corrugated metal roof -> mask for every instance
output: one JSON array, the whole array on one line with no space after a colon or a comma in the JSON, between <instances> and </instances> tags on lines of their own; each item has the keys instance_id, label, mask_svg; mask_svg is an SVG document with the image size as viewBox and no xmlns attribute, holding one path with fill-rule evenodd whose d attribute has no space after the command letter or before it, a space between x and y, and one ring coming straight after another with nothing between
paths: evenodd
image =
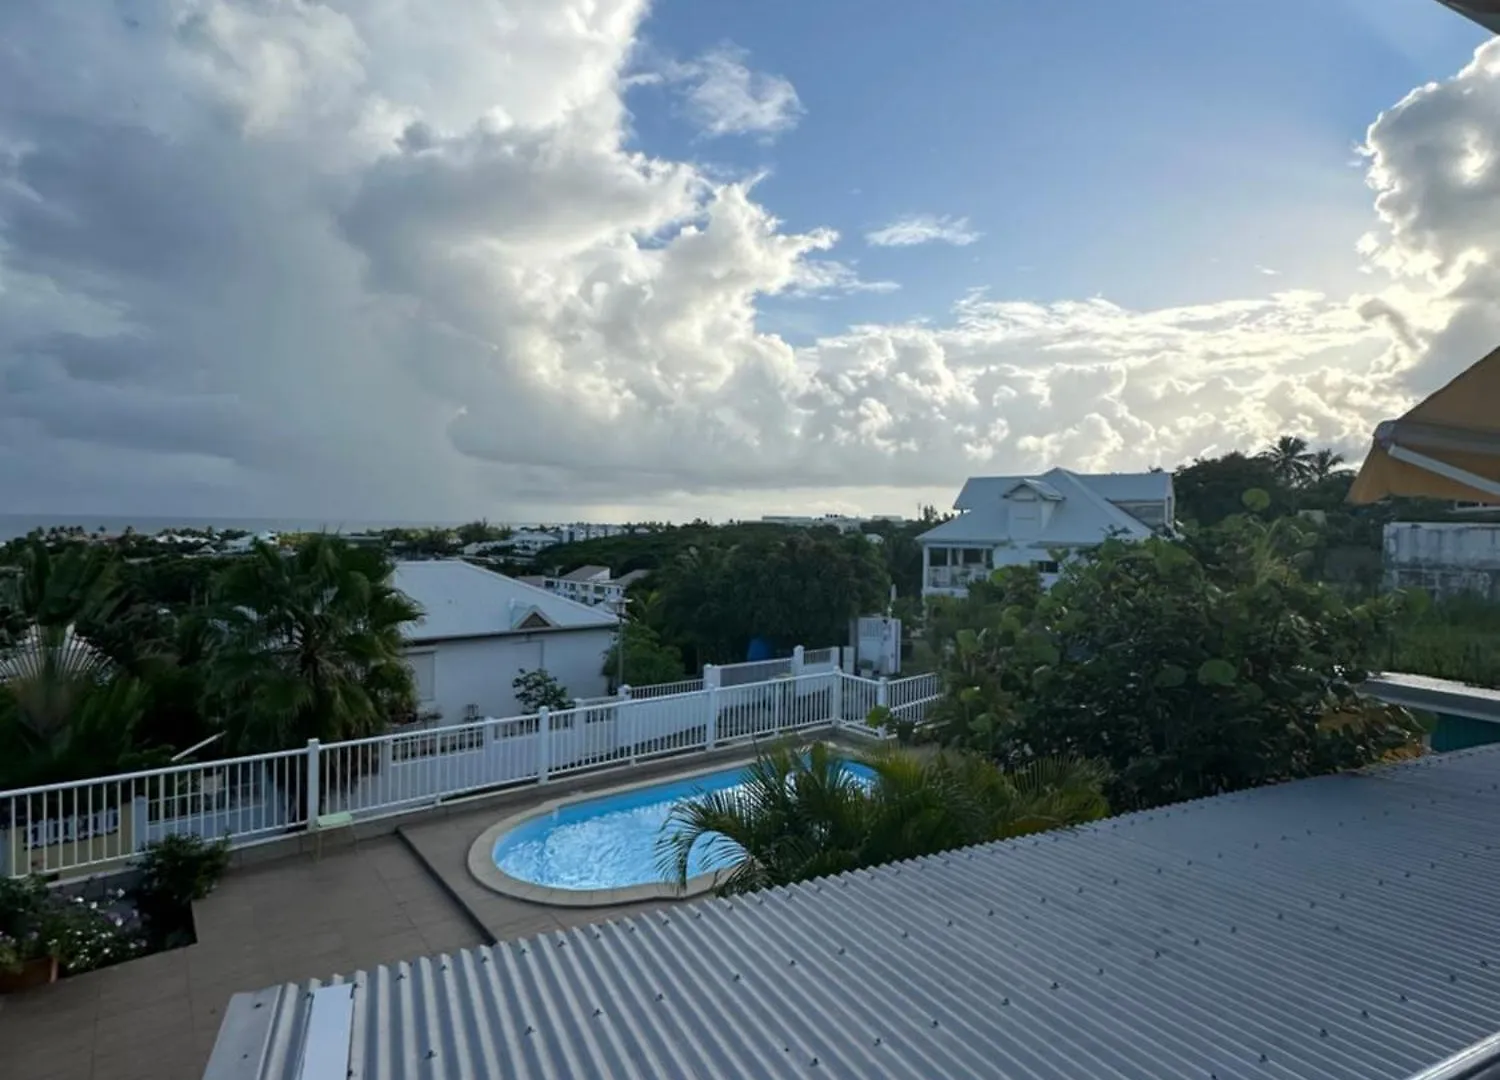
<instances>
[{"instance_id":1,"label":"corrugated metal roof","mask_svg":"<svg viewBox=\"0 0 1500 1080\"><path fill-rule=\"evenodd\" d=\"M1364 774L1321 778L1124 817L1076 830L987 846L728 901L712 899L630 919L356 975L350 1080L790 1077L1201 1080L1371 1080L1404 1078L1500 1028L1500 754L1490 747ZM288 987L235 997L208 1080L293 1080L309 988Z\"/></svg>"},{"instance_id":2,"label":"corrugated metal roof","mask_svg":"<svg viewBox=\"0 0 1500 1080\"><path fill-rule=\"evenodd\" d=\"M511 633L526 613L533 609L540 611L550 623L559 628L613 627L618 619L603 609L578 603L552 592L459 560L399 561L394 568L392 584L425 609L425 617L409 627L407 637L412 642Z\"/></svg>"},{"instance_id":3,"label":"corrugated metal roof","mask_svg":"<svg viewBox=\"0 0 1500 1080\"><path fill-rule=\"evenodd\" d=\"M1029 547L1095 545L1117 531L1140 539L1150 535L1150 528L1113 504L1092 486L1096 481L1137 479L1127 474L1105 474L1101 476L1084 476L1055 468L1040 478L973 478L967 481L954 505L963 512L917 537L923 543L1002 543L1012 541L1009 495L1018 487L1028 486L1039 493L1050 492L1057 500L1037 535L1025 538ZM1156 474L1141 474L1153 480Z\"/></svg>"}]
</instances>

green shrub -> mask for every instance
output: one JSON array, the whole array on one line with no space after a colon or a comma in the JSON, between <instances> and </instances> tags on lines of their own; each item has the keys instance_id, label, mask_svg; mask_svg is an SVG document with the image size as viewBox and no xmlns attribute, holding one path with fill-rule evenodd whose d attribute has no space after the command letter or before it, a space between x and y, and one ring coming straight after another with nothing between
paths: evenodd
<instances>
[{"instance_id":1,"label":"green shrub","mask_svg":"<svg viewBox=\"0 0 1500 1080\"><path fill-rule=\"evenodd\" d=\"M191 904L210 895L228 865L229 853L227 840L207 841L193 835L179 836L173 835L148 845L140 860L142 879L135 893L136 904L158 948L189 943L192 934Z\"/></svg>"}]
</instances>

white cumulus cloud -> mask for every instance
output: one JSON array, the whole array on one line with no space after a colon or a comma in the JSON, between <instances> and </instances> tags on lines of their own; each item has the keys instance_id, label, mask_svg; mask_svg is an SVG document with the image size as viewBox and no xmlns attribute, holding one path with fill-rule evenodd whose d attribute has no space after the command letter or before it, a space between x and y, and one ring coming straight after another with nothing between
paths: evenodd
<instances>
[{"instance_id":1,"label":"white cumulus cloud","mask_svg":"<svg viewBox=\"0 0 1500 1080\"><path fill-rule=\"evenodd\" d=\"M668 65L663 75L668 81L679 84L689 119L708 137L751 134L771 138L796 126L806 111L792 83L782 76L755 71L747 65L748 55L744 50L726 45L708 52L695 61Z\"/></svg>"},{"instance_id":2,"label":"white cumulus cloud","mask_svg":"<svg viewBox=\"0 0 1500 1080\"><path fill-rule=\"evenodd\" d=\"M866 239L869 244L882 247L903 247L934 243L945 243L957 246L966 246L979 240L982 234L971 229L968 218L920 214L900 218L884 226L866 233Z\"/></svg>"},{"instance_id":3,"label":"white cumulus cloud","mask_svg":"<svg viewBox=\"0 0 1500 1080\"><path fill-rule=\"evenodd\" d=\"M1372 270L1363 296L1300 291L1157 310L1132 310L1101 299L1037 305L974 292L923 322L861 324L797 347L762 326L765 300L887 289L836 257L831 229L786 230L753 185L642 151L631 139L624 94L648 9L647 0L511 0L502 11L455 0L333 0L315 5L243 0L160 0L125 20L111 4L0 5L0 233L0 506L18 511L316 516L331 519L751 514L821 504L896 511L952 494L967 474L1046 467L1135 468L1266 441L1288 430L1358 453L1372 427L1500 341L1500 169L1492 119L1500 110L1500 44L1486 45L1460 74L1413 92L1369 128L1366 162L1376 201L1360 255ZM707 64L689 92L711 86L720 131L774 132L796 92Z\"/></svg>"}]
</instances>

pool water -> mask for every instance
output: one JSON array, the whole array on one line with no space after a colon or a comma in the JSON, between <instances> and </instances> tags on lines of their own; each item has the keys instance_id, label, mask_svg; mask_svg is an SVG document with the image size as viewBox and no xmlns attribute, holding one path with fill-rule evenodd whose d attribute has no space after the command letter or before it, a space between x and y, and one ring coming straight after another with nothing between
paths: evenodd
<instances>
[{"instance_id":1,"label":"pool water","mask_svg":"<svg viewBox=\"0 0 1500 1080\"><path fill-rule=\"evenodd\" d=\"M657 841L674 805L706 792L731 790L742 786L745 768L739 767L566 805L547 815L526 821L498 838L493 851L494 864L508 876L542 886L573 890L601 890L664 882L666 878L657 864ZM738 861L734 852L721 846L710 854L706 838L696 843L690 857L689 877L722 869ZM872 775L866 767L850 763L844 766L851 774L866 780Z\"/></svg>"}]
</instances>

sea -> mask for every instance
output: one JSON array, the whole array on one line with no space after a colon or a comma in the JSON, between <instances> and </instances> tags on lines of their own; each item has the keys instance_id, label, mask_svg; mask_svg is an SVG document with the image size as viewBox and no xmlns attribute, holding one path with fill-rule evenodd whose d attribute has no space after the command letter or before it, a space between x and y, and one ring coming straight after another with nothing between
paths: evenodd
<instances>
[{"instance_id":1,"label":"sea","mask_svg":"<svg viewBox=\"0 0 1500 1080\"><path fill-rule=\"evenodd\" d=\"M270 532L287 533L320 531L350 533L396 528L419 528L458 525L462 522L430 522L379 520L323 520L311 518L229 518L178 516L153 516L131 517L103 515L38 514L34 515L0 514L0 542L24 536L34 530L52 527L78 527L91 533L101 530L106 534L117 535L128 527L141 534L152 535L165 531L188 529L236 530L251 533Z\"/></svg>"}]
</instances>

